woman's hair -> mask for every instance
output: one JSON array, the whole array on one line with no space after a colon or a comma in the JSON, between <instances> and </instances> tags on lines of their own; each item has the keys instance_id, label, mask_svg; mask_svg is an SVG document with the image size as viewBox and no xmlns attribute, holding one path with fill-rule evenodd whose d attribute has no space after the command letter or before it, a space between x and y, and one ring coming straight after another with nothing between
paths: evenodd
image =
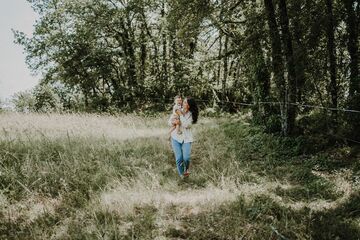
<instances>
[{"instance_id":1,"label":"woman's hair","mask_svg":"<svg viewBox=\"0 0 360 240\"><path fill-rule=\"evenodd\" d=\"M189 106L189 111L191 112L193 120L193 124L196 124L198 119L199 111L198 112L198 107L194 99L190 97L187 97L186 99Z\"/></svg>"}]
</instances>

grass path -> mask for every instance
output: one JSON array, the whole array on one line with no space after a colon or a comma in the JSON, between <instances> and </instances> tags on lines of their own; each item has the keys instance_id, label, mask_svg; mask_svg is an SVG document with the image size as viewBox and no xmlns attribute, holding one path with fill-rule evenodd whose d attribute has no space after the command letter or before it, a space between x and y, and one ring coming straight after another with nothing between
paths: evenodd
<instances>
[{"instance_id":1,"label":"grass path","mask_svg":"<svg viewBox=\"0 0 360 240\"><path fill-rule=\"evenodd\" d=\"M329 200L319 199L307 201L289 201L277 195L275 190L278 188L288 190L294 187L290 184L286 184L269 180L259 177L256 183L246 183L236 184L230 180L225 180L218 186L210 185L200 189L195 189L190 186L188 188L179 190L176 182L168 182L166 187L160 186L156 178L133 182L126 183L122 182L114 185L118 186L108 191L102 192L97 200L101 206L108 210L118 212L122 214L128 214L132 212L136 206L154 205L157 209L166 208L173 205L183 207L190 213L196 214L202 211L207 211L212 208L227 202L236 200L238 196L244 196L246 200L250 200L257 196L265 196L282 206L291 208L295 210L300 210L304 208L308 208L314 211L322 211L337 207L347 201L353 192L352 185L346 178L343 173L336 173L326 177L333 178L337 191L342 196L334 200Z\"/></svg>"}]
</instances>

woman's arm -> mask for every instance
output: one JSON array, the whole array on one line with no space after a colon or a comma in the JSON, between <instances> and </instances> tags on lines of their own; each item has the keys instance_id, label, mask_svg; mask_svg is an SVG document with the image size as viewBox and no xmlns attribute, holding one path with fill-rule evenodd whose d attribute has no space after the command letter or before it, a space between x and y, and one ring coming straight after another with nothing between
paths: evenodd
<instances>
[{"instance_id":1,"label":"woman's arm","mask_svg":"<svg viewBox=\"0 0 360 240\"><path fill-rule=\"evenodd\" d=\"M175 119L177 118L175 117L172 115L171 115L168 121L168 126L172 127L176 125L179 120Z\"/></svg>"}]
</instances>

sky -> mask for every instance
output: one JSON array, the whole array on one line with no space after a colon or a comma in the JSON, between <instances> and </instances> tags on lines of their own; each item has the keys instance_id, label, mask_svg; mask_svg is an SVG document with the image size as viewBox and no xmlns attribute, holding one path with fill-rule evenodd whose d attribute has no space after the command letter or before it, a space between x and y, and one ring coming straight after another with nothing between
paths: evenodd
<instances>
[{"instance_id":1,"label":"sky","mask_svg":"<svg viewBox=\"0 0 360 240\"><path fill-rule=\"evenodd\" d=\"M16 45L14 42L14 37L11 29L19 30L30 36L33 30L33 25L37 17L36 13L34 13L29 3L25 0L1 0L0 3L0 100L9 99L14 93L30 89L38 83L40 76L32 76L30 71L25 63L25 55L22 46Z\"/></svg>"}]
</instances>

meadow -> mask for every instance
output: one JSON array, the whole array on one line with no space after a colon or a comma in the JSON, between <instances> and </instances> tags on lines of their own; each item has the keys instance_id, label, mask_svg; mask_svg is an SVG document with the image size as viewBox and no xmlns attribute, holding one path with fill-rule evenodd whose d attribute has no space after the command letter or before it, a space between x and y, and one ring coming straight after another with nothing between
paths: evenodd
<instances>
[{"instance_id":1,"label":"meadow","mask_svg":"<svg viewBox=\"0 0 360 240\"><path fill-rule=\"evenodd\" d=\"M284 138L265 133L262 128L252 125L246 116L236 115L231 117L201 118L198 124L194 126L196 141L193 145L191 173L190 178L180 179L175 168L175 162L168 138L167 115L146 116L132 115L59 114L32 114L0 113L0 239L360 239L360 166L359 155L353 154L350 147L338 143L329 148L318 146L306 137Z\"/></svg>"}]
</instances>

